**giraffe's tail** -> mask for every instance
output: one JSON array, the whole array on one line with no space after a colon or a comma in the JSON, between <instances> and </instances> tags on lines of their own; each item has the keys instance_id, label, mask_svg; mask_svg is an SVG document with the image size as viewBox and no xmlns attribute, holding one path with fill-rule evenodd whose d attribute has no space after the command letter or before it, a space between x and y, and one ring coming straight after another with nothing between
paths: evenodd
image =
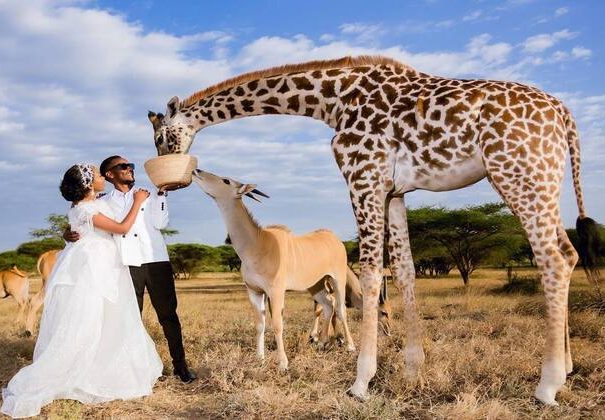
<instances>
[{"instance_id":1,"label":"giraffe's tail","mask_svg":"<svg viewBox=\"0 0 605 420\"><path fill-rule=\"evenodd\" d=\"M601 248L601 242L597 223L592 219L588 217L585 209L580 178L580 155L579 136L575 120L569 110L565 109L566 128L568 145L570 155L572 178L579 214L576 223L576 228L579 238L579 252L581 262L590 281L597 284L599 278L598 261Z\"/></svg>"}]
</instances>

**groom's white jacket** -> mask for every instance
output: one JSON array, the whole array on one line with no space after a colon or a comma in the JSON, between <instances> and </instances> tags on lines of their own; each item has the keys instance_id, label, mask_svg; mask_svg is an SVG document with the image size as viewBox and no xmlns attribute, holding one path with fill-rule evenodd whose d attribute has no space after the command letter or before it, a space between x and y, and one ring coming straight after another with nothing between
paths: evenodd
<instances>
[{"instance_id":1,"label":"groom's white jacket","mask_svg":"<svg viewBox=\"0 0 605 420\"><path fill-rule=\"evenodd\" d=\"M127 234L114 234L120 255L124 264L130 266L139 266L146 263L165 261L169 261L166 245L160 230L166 227L169 219L166 196L159 196L153 192L142 204L134 224ZM101 197L106 200L115 215L116 221L121 221L128 214L133 202L133 193L138 188L134 187L125 194L115 189Z\"/></svg>"}]
</instances>

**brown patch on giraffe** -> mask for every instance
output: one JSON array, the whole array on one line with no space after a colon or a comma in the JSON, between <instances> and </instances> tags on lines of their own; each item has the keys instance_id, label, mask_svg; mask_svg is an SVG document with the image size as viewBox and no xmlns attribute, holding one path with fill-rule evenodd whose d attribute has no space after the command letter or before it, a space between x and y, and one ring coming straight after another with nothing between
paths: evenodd
<instances>
[{"instance_id":1,"label":"brown patch on giraffe","mask_svg":"<svg viewBox=\"0 0 605 420\"><path fill-rule=\"evenodd\" d=\"M501 152L504 151L504 144L501 140L496 142L490 143L491 144L487 145L483 148L484 154L486 157L490 157L493 153Z\"/></svg>"},{"instance_id":2,"label":"brown patch on giraffe","mask_svg":"<svg viewBox=\"0 0 605 420\"><path fill-rule=\"evenodd\" d=\"M341 95L345 91L349 89L358 79L358 75L350 75L340 79L340 89Z\"/></svg>"},{"instance_id":3,"label":"brown patch on giraffe","mask_svg":"<svg viewBox=\"0 0 605 420\"><path fill-rule=\"evenodd\" d=\"M347 132L348 133L343 133L338 136L337 143L342 145L347 148L353 145L359 144L361 140L362 136L353 133Z\"/></svg>"},{"instance_id":4,"label":"brown patch on giraffe","mask_svg":"<svg viewBox=\"0 0 605 420\"><path fill-rule=\"evenodd\" d=\"M311 95L309 95L305 97L305 101L307 105L315 105L319 104L319 99L315 96Z\"/></svg>"},{"instance_id":5,"label":"brown patch on giraffe","mask_svg":"<svg viewBox=\"0 0 605 420\"><path fill-rule=\"evenodd\" d=\"M369 122L370 124L370 133L373 134L383 134L389 122L385 115L376 113L373 119Z\"/></svg>"},{"instance_id":6,"label":"brown patch on giraffe","mask_svg":"<svg viewBox=\"0 0 605 420\"><path fill-rule=\"evenodd\" d=\"M281 80L283 80L280 78L272 78L266 80L267 87L270 89L274 89L280 81Z\"/></svg>"},{"instance_id":7,"label":"brown patch on giraffe","mask_svg":"<svg viewBox=\"0 0 605 420\"><path fill-rule=\"evenodd\" d=\"M241 105L242 107L244 112L252 112L253 110L254 101L250 100L243 100L241 101Z\"/></svg>"},{"instance_id":8,"label":"brown patch on giraffe","mask_svg":"<svg viewBox=\"0 0 605 420\"><path fill-rule=\"evenodd\" d=\"M275 106L279 107L280 105L279 99L276 97L270 97L263 101L264 103L268 105Z\"/></svg>"},{"instance_id":9,"label":"brown patch on giraffe","mask_svg":"<svg viewBox=\"0 0 605 420\"><path fill-rule=\"evenodd\" d=\"M287 99L288 105L288 107L287 108L292 110L295 112L299 112L300 104L298 95L293 95Z\"/></svg>"},{"instance_id":10,"label":"brown patch on giraffe","mask_svg":"<svg viewBox=\"0 0 605 420\"><path fill-rule=\"evenodd\" d=\"M335 81L333 80L324 80L323 82L322 80L320 92L324 98L331 98L336 96L335 87Z\"/></svg>"},{"instance_id":11,"label":"brown patch on giraffe","mask_svg":"<svg viewBox=\"0 0 605 420\"><path fill-rule=\"evenodd\" d=\"M386 113L388 112L390 108L388 104L383 101L382 95L380 90L376 90L370 97L369 104L373 105L378 109Z\"/></svg>"},{"instance_id":12,"label":"brown patch on giraffe","mask_svg":"<svg viewBox=\"0 0 605 420\"><path fill-rule=\"evenodd\" d=\"M297 89L302 90L313 90L314 88L314 84L309 81L308 78L304 77L292 77L292 81L293 81Z\"/></svg>"},{"instance_id":13,"label":"brown patch on giraffe","mask_svg":"<svg viewBox=\"0 0 605 420\"><path fill-rule=\"evenodd\" d=\"M290 88L288 84L288 80L286 79L285 78L277 91L279 93L284 94L290 91Z\"/></svg>"}]
</instances>

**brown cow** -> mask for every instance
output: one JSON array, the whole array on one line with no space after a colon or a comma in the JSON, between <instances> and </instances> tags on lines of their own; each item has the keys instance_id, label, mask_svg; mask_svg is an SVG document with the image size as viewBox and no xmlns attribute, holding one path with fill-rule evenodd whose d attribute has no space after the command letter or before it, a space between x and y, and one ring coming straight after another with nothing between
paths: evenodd
<instances>
[{"instance_id":1,"label":"brown cow","mask_svg":"<svg viewBox=\"0 0 605 420\"><path fill-rule=\"evenodd\" d=\"M57 257L61 250L56 249L47 251L40 255L37 262L37 270L40 275L42 282L40 290L31 298L28 312L26 320L26 333L33 334L34 330L34 326L37 316L37 312L44 302L46 282L56 262Z\"/></svg>"},{"instance_id":2,"label":"brown cow","mask_svg":"<svg viewBox=\"0 0 605 420\"><path fill-rule=\"evenodd\" d=\"M9 296L13 296L19 306L18 322L22 321L25 311L29 301L29 279L26 273L24 273L18 269L16 265L14 265L8 270L0 271L0 298L5 298Z\"/></svg>"}]
</instances>

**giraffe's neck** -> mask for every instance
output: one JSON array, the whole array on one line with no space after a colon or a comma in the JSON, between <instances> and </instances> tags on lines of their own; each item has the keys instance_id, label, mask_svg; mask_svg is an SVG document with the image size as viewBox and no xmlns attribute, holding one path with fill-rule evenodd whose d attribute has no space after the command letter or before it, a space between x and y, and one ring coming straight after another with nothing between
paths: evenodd
<instances>
[{"instance_id":1,"label":"giraffe's neck","mask_svg":"<svg viewBox=\"0 0 605 420\"><path fill-rule=\"evenodd\" d=\"M340 114L348 103L355 100L356 96L366 93L358 82L364 78L360 73L367 72L371 67L366 68L314 70L290 74L284 74L247 81L194 101L187 99L180 110L180 115L196 132L205 127L230 120L249 116L279 114L306 116L323 121L331 127L336 128Z\"/></svg>"},{"instance_id":2,"label":"giraffe's neck","mask_svg":"<svg viewBox=\"0 0 605 420\"><path fill-rule=\"evenodd\" d=\"M241 199L230 199L225 200L215 199L227 228L230 239L235 250L242 260L253 254L257 247L261 234L262 229L252 217L244 205Z\"/></svg>"}]
</instances>

